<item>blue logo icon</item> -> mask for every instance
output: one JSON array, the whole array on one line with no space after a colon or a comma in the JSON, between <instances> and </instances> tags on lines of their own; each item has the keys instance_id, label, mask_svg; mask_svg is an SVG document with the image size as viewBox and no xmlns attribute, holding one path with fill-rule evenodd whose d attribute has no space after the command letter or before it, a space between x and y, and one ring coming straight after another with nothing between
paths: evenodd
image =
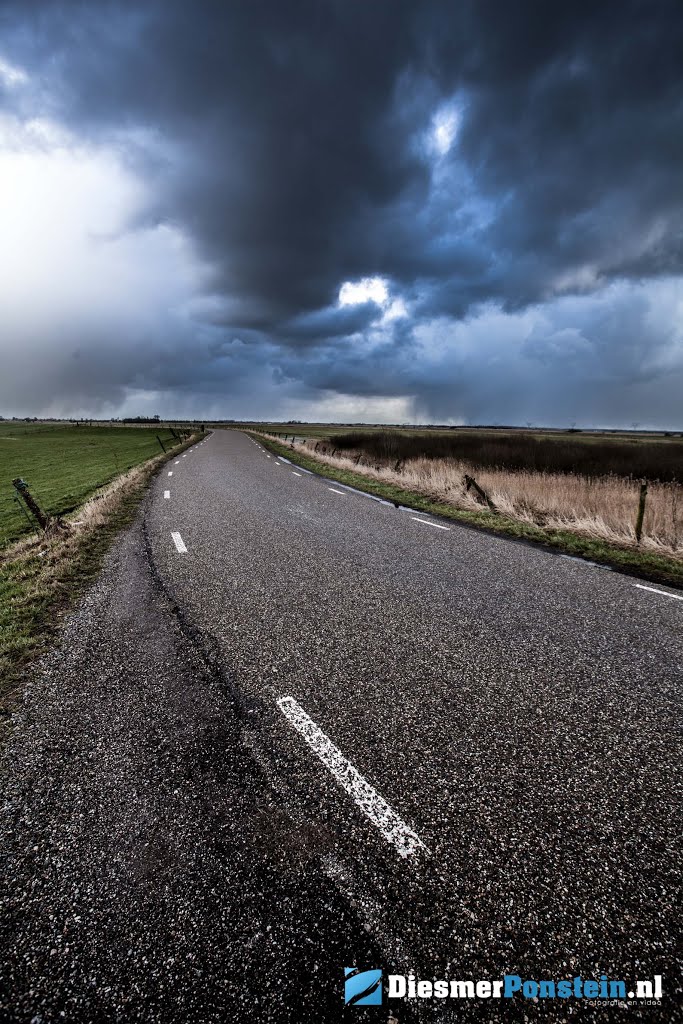
<instances>
[{"instance_id":1,"label":"blue logo icon","mask_svg":"<svg viewBox=\"0 0 683 1024\"><path fill-rule=\"evenodd\" d=\"M345 970L345 992L344 999L345 1005L361 1006L382 1005L382 969L361 970L348 966Z\"/></svg>"}]
</instances>

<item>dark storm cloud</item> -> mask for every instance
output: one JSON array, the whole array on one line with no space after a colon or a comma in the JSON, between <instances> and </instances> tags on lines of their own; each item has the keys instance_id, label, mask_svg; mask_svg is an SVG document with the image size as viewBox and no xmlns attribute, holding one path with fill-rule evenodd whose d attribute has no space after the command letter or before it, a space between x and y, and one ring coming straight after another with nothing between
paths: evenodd
<instances>
[{"instance_id":1,"label":"dark storm cloud","mask_svg":"<svg viewBox=\"0 0 683 1024\"><path fill-rule=\"evenodd\" d=\"M335 296L339 280L365 271L366 261L356 241L360 215L389 202L425 171L419 159L405 152L405 127L393 122L392 97L398 72L412 59L411 19L398 3L364 5L305 3L194 4L167 2L133 7L46 5L33 20L21 58L47 72L52 102L61 116L80 131L104 136L126 125L152 126L179 146L173 167L157 168L158 205L154 215L180 221L198 238L203 254L217 266L216 285L241 296L244 320L263 326L276 319L327 304Z\"/></svg>"},{"instance_id":2,"label":"dark storm cloud","mask_svg":"<svg viewBox=\"0 0 683 1024\"><path fill-rule=\"evenodd\" d=\"M563 294L590 293L621 279L643 280L680 275L683 258L683 106L682 97L683 9L679 2L508 3L319 0L231 2L64 3L4 3L0 19L4 55L28 71L34 92L2 101L40 106L81 138L117 144L150 185L152 197L138 216L140 224L170 223L187 233L212 271L208 289L220 300L222 313L197 321L212 322L218 334L194 339L191 358L181 357L186 385L213 390L218 379L230 394L236 379L248 388L250 360L258 350L269 353L275 379L352 394L412 395L426 414L493 418L486 405L473 409L470 356L445 355L433 374L420 362L415 331L436 318L464 319L493 305L513 313ZM379 274L410 304L411 320L392 322L370 348L355 343L358 333L371 338L378 312L374 304L337 308L335 302L342 281ZM144 360L135 368L136 380L149 387L172 387L164 361ZM456 125L451 149L435 150L432 119L439 110L452 110ZM604 343L614 347L599 367L613 367L606 389L618 386L621 338L608 331ZM562 344L544 354L562 374ZM593 374L596 362L575 348L572 357ZM251 352L235 357L234 337ZM525 379L519 376L520 402L524 403ZM645 333L640 349L656 343Z\"/></svg>"},{"instance_id":3,"label":"dark storm cloud","mask_svg":"<svg viewBox=\"0 0 683 1024\"><path fill-rule=\"evenodd\" d=\"M379 309L373 301L339 308L332 307L294 317L280 325L278 333L283 340L296 342L317 341L354 334L369 326L372 321L378 319Z\"/></svg>"}]
</instances>

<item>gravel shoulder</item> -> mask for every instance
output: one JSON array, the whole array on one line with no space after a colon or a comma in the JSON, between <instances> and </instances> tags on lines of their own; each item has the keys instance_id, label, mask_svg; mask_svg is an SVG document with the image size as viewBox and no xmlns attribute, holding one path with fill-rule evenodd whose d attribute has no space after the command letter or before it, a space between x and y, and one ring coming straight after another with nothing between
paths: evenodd
<instances>
[{"instance_id":1,"label":"gravel shoulder","mask_svg":"<svg viewBox=\"0 0 683 1024\"><path fill-rule=\"evenodd\" d=\"M339 973L349 950L376 960L367 932L310 856L316 836L293 828L279 801L242 742L240 710L225 683L183 628L174 607L153 579L140 521L115 544L100 579L68 622L60 647L44 659L27 693L3 760L1 933L0 1019L10 1022L206 1022L255 1019L267 1021L333 1020L339 1012L338 988L326 982Z\"/></svg>"}]
</instances>

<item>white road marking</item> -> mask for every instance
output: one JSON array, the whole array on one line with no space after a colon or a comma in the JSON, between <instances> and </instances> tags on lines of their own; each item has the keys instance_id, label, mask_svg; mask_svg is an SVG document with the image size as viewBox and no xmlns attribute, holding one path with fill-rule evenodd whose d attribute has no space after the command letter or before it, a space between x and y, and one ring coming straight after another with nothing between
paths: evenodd
<instances>
[{"instance_id":1,"label":"white road marking","mask_svg":"<svg viewBox=\"0 0 683 1024\"><path fill-rule=\"evenodd\" d=\"M173 463L176 465L180 464L179 463L179 460L177 460Z\"/></svg>"},{"instance_id":2,"label":"white road marking","mask_svg":"<svg viewBox=\"0 0 683 1024\"><path fill-rule=\"evenodd\" d=\"M168 477L172 477L173 473L173 471L169 471L168 473Z\"/></svg>"},{"instance_id":3,"label":"white road marking","mask_svg":"<svg viewBox=\"0 0 683 1024\"><path fill-rule=\"evenodd\" d=\"M164 493L164 499L170 499L170 490L165 490Z\"/></svg>"},{"instance_id":4,"label":"white road marking","mask_svg":"<svg viewBox=\"0 0 683 1024\"><path fill-rule=\"evenodd\" d=\"M361 490L348 485L340 484L346 492L354 493L360 496L385 505L390 507L394 507L394 503L378 496ZM410 511L415 511L411 509Z\"/></svg>"},{"instance_id":5,"label":"white road marking","mask_svg":"<svg viewBox=\"0 0 683 1024\"><path fill-rule=\"evenodd\" d=\"M611 571L611 567L600 564L593 561L575 556L571 556L566 554L561 554L560 557L567 560L571 560L579 563L585 566ZM554 553L550 552L548 553L552 554Z\"/></svg>"},{"instance_id":6,"label":"white road marking","mask_svg":"<svg viewBox=\"0 0 683 1024\"><path fill-rule=\"evenodd\" d=\"M674 594L651 587L639 584L635 584L635 587L652 592L678 600L683 600L683 595Z\"/></svg>"},{"instance_id":7,"label":"white road marking","mask_svg":"<svg viewBox=\"0 0 683 1024\"><path fill-rule=\"evenodd\" d=\"M429 853L426 847L417 835L396 813L347 759L290 695L277 700L277 705L338 782L360 809L380 831L384 838L395 846L400 856L404 858L417 854L420 850Z\"/></svg>"},{"instance_id":8,"label":"white road marking","mask_svg":"<svg viewBox=\"0 0 683 1024\"><path fill-rule=\"evenodd\" d=\"M187 455L187 453L184 453L182 456L182 458L185 458Z\"/></svg>"},{"instance_id":9,"label":"white road marking","mask_svg":"<svg viewBox=\"0 0 683 1024\"><path fill-rule=\"evenodd\" d=\"M450 528L434 522L416 517L415 516L410 517L415 521L440 529L449 531Z\"/></svg>"},{"instance_id":10,"label":"white road marking","mask_svg":"<svg viewBox=\"0 0 683 1024\"><path fill-rule=\"evenodd\" d=\"M179 532L172 532L171 535L176 548L179 553L187 553L187 549L185 545Z\"/></svg>"},{"instance_id":11,"label":"white road marking","mask_svg":"<svg viewBox=\"0 0 683 1024\"><path fill-rule=\"evenodd\" d=\"M331 487L328 487L328 490L332 491L334 493L344 496L344 492Z\"/></svg>"},{"instance_id":12,"label":"white road marking","mask_svg":"<svg viewBox=\"0 0 683 1024\"><path fill-rule=\"evenodd\" d=\"M302 477L302 474L295 471L292 471L292 475L295 475L299 477Z\"/></svg>"}]
</instances>

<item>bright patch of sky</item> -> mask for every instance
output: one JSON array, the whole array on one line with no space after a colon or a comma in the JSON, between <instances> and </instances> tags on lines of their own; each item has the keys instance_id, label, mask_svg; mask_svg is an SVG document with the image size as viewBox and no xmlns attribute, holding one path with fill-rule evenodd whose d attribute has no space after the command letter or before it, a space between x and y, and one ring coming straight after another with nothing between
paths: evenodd
<instances>
[{"instance_id":1,"label":"bright patch of sky","mask_svg":"<svg viewBox=\"0 0 683 1024\"><path fill-rule=\"evenodd\" d=\"M388 323L408 316L408 310L402 297L396 297L388 306L382 318L382 323Z\"/></svg>"},{"instance_id":2,"label":"bright patch of sky","mask_svg":"<svg viewBox=\"0 0 683 1024\"><path fill-rule=\"evenodd\" d=\"M385 325L410 315L404 299L400 296L391 298L386 280L380 277L367 277L354 282L350 281L345 282L340 288L338 302L340 306L362 304L371 301L377 304L383 311L380 324Z\"/></svg>"},{"instance_id":3,"label":"bright patch of sky","mask_svg":"<svg viewBox=\"0 0 683 1024\"><path fill-rule=\"evenodd\" d=\"M88 307L124 307L137 297L145 305L149 287L164 304L173 299L173 285L162 285L159 270L163 266L183 295L194 285L191 259L179 230L161 224L134 231L128 226L145 202L146 187L121 164L116 154L106 149L79 145L61 129L46 122L20 122L15 119L1 119L0 128L0 221L3 225L0 240L0 295L6 315L16 311L17 321L45 319L83 310L86 293Z\"/></svg>"},{"instance_id":4,"label":"bright patch of sky","mask_svg":"<svg viewBox=\"0 0 683 1024\"><path fill-rule=\"evenodd\" d=\"M157 222L140 224L140 215L148 202L148 185L134 173L114 147L85 144L53 122L0 116L0 303L3 324L2 357L6 376L0 398L7 412L22 414L22 395L30 394L36 407L53 414L91 408L115 409L120 402L120 390L148 365L164 365L158 353L188 333L188 306L204 284L204 271L185 232L175 226Z\"/></svg>"},{"instance_id":5,"label":"bright patch of sky","mask_svg":"<svg viewBox=\"0 0 683 1024\"><path fill-rule=\"evenodd\" d=\"M0 57L0 83L10 87L16 87L26 83L28 81L28 77L22 69L12 64Z\"/></svg>"},{"instance_id":6,"label":"bright patch of sky","mask_svg":"<svg viewBox=\"0 0 683 1024\"><path fill-rule=\"evenodd\" d=\"M451 148L456 138L460 124L461 116L459 109L453 103L438 109L432 120L432 143L437 153L441 156L445 155Z\"/></svg>"},{"instance_id":7,"label":"bright patch of sky","mask_svg":"<svg viewBox=\"0 0 683 1024\"><path fill-rule=\"evenodd\" d=\"M343 283L340 289L338 300L340 306L360 304L371 301L382 307L387 303L389 295L386 281L380 277L367 277L354 282L348 281Z\"/></svg>"},{"instance_id":8,"label":"bright patch of sky","mask_svg":"<svg viewBox=\"0 0 683 1024\"><path fill-rule=\"evenodd\" d=\"M317 398L309 400L299 398L295 401L284 401L282 419L292 416L312 422L358 423L362 422L395 424L415 422L415 405L412 396L358 396L328 391Z\"/></svg>"}]
</instances>

